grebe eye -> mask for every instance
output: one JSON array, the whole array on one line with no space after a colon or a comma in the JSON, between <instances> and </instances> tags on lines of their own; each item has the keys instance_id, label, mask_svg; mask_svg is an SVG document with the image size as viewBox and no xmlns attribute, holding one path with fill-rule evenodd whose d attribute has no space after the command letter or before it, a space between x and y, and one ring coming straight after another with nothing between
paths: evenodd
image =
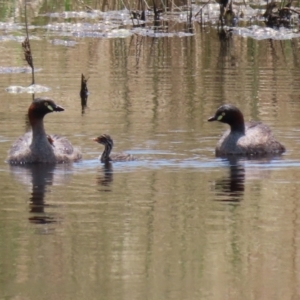
<instances>
[{"instance_id":1,"label":"grebe eye","mask_svg":"<svg viewBox=\"0 0 300 300\"><path fill-rule=\"evenodd\" d=\"M224 112L222 112L217 118L218 121L222 120L222 118L227 114Z\"/></svg>"},{"instance_id":2,"label":"grebe eye","mask_svg":"<svg viewBox=\"0 0 300 300\"><path fill-rule=\"evenodd\" d=\"M44 104L50 111L54 111L53 107L47 102L44 102Z\"/></svg>"}]
</instances>

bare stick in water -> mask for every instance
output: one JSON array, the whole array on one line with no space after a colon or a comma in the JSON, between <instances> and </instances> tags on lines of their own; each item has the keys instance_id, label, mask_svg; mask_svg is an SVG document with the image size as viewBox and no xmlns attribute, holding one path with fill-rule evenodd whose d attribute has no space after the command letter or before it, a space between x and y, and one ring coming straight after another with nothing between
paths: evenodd
<instances>
[{"instance_id":1,"label":"bare stick in water","mask_svg":"<svg viewBox=\"0 0 300 300\"><path fill-rule=\"evenodd\" d=\"M88 92L87 84L88 78L87 80L83 74L81 76L81 86L80 95L81 99L82 113L84 113L84 111L87 106Z\"/></svg>"},{"instance_id":2,"label":"bare stick in water","mask_svg":"<svg viewBox=\"0 0 300 300\"><path fill-rule=\"evenodd\" d=\"M34 70L33 60L31 50L29 39L28 27L27 14L27 3L25 0L25 21L26 33L26 37L23 43L22 44L23 51L24 53L25 59L32 70L32 84L34 84L35 83Z\"/></svg>"}]
</instances>

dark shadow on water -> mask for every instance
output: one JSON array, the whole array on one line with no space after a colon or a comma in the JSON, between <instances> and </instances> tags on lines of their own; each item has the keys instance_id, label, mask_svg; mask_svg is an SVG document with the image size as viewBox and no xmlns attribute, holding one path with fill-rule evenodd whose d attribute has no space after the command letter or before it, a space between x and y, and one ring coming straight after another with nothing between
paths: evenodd
<instances>
[{"instance_id":1,"label":"dark shadow on water","mask_svg":"<svg viewBox=\"0 0 300 300\"><path fill-rule=\"evenodd\" d=\"M218 67L222 70L229 65L232 66L236 65L236 61L238 57L238 53L235 53L235 49L232 36L232 29L225 29L221 27L221 28L218 29L218 36L220 43L219 53L218 58Z\"/></svg>"},{"instance_id":2,"label":"dark shadow on water","mask_svg":"<svg viewBox=\"0 0 300 300\"><path fill-rule=\"evenodd\" d=\"M244 194L245 170L243 163L239 162L239 158L233 157L224 160L228 162L229 172L228 176L216 181L215 186L217 196L221 198L219 201L232 202L237 202L241 201Z\"/></svg>"},{"instance_id":3,"label":"dark shadow on water","mask_svg":"<svg viewBox=\"0 0 300 300\"><path fill-rule=\"evenodd\" d=\"M105 163L101 168L100 173L97 177L97 182L101 187L101 191L111 192L111 188L110 186L113 181L113 168L111 163Z\"/></svg>"},{"instance_id":4,"label":"dark shadow on water","mask_svg":"<svg viewBox=\"0 0 300 300\"><path fill-rule=\"evenodd\" d=\"M223 160L229 168L229 172L228 175L221 179L216 180L215 184L215 188L217 197L216 201L230 202L232 203L242 201L244 194L246 176L250 180L262 180L269 172L268 170L271 166L273 160L277 160L282 158L282 156L264 156L262 157L229 157L223 158Z\"/></svg>"},{"instance_id":5,"label":"dark shadow on water","mask_svg":"<svg viewBox=\"0 0 300 300\"><path fill-rule=\"evenodd\" d=\"M66 178L64 170L63 170L62 174L58 172L55 172L56 166L54 165L40 164L35 164L31 165L17 166L11 165L10 170L14 178L18 181L23 184L31 187L31 190L29 198L29 211L31 215L29 218L29 222L36 224L46 224L53 223L57 222L57 218L52 214L46 213L45 208L50 206L46 204L45 199L50 187L58 183L63 184ZM68 166L64 166L64 168L71 168Z\"/></svg>"}]
</instances>

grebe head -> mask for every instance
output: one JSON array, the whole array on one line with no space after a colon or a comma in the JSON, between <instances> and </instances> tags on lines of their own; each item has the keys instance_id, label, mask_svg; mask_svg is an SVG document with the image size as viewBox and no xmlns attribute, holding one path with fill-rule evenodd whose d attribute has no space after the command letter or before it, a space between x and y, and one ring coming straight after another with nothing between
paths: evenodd
<instances>
[{"instance_id":1,"label":"grebe head","mask_svg":"<svg viewBox=\"0 0 300 300\"><path fill-rule=\"evenodd\" d=\"M231 130L244 132L245 130L244 118L242 113L238 108L233 105L229 104L227 104L220 106L216 111L214 116L209 118L208 120L209 122L214 121L218 121L224 123L229 124L231 128Z\"/></svg>"},{"instance_id":2,"label":"grebe head","mask_svg":"<svg viewBox=\"0 0 300 300\"><path fill-rule=\"evenodd\" d=\"M55 104L55 103L52 99L44 98L38 98L33 101L28 110L28 114L30 119L39 119L43 118L46 114L53 112L57 112L64 111L64 110L65 109L60 106Z\"/></svg>"},{"instance_id":3,"label":"grebe head","mask_svg":"<svg viewBox=\"0 0 300 300\"><path fill-rule=\"evenodd\" d=\"M98 137L93 139L95 141L105 146L108 145L112 147L113 145L113 141L109 135L105 134L102 135Z\"/></svg>"}]
</instances>

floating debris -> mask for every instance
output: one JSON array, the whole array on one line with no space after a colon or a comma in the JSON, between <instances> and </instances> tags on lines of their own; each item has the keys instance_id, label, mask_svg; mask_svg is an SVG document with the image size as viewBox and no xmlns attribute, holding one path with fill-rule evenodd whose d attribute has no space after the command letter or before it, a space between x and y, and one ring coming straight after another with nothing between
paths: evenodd
<instances>
[{"instance_id":1,"label":"floating debris","mask_svg":"<svg viewBox=\"0 0 300 300\"><path fill-rule=\"evenodd\" d=\"M181 32L165 32L151 29L141 28L133 28L132 31L134 33L143 36L154 37L158 38L167 37L176 37L174 36L181 37L186 37L195 35L193 33Z\"/></svg>"},{"instance_id":2,"label":"floating debris","mask_svg":"<svg viewBox=\"0 0 300 300\"><path fill-rule=\"evenodd\" d=\"M19 31L24 29L24 26L17 23L8 23L0 22L0 30L13 31Z\"/></svg>"},{"instance_id":3,"label":"floating debris","mask_svg":"<svg viewBox=\"0 0 300 300\"><path fill-rule=\"evenodd\" d=\"M0 42L13 41L20 43L22 43L26 37L25 36L21 36L5 35L1 35L0 38ZM40 40L40 38L36 37L31 37L32 40Z\"/></svg>"},{"instance_id":4,"label":"floating debris","mask_svg":"<svg viewBox=\"0 0 300 300\"><path fill-rule=\"evenodd\" d=\"M297 31L283 27L276 29L268 27L263 27L256 25L254 25L247 28L238 27L234 28L232 28L232 32L237 35L239 35L245 37L250 37L257 40L271 39L276 40L289 40L294 38L298 38L300 37L300 33Z\"/></svg>"},{"instance_id":5,"label":"floating debris","mask_svg":"<svg viewBox=\"0 0 300 300\"><path fill-rule=\"evenodd\" d=\"M107 32L105 36L108 38L125 38L131 36L133 34L130 30L124 29L115 29L110 32Z\"/></svg>"},{"instance_id":6,"label":"floating debris","mask_svg":"<svg viewBox=\"0 0 300 300\"><path fill-rule=\"evenodd\" d=\"M90 10L90 9L87 11L78 11L80 12L72 11L74 12L70 11L60 12L50 13L39 15L42 16L46 16L52 18L61 18L65 19L78 18L82 19L83 18L92 18L90 19L102 17L105 13L101 12L103 11L95 10Z\"/></svg>"},{"instance_id":7,"label":"floating debris","mask_svg":"<svg viewBox=\"0 0 300 300\"><path fill-rule=\"evenodd\" d=\"M107 34L105 33L93 31L89 32L84 31L86 32L76 31L78 32L73 32L72 35L74 37L83 38L87 37L94 38L103 38L107 37Z\"/></svg>"},{"instance_id":8,"label":"floating debris","mask_svg":"<svg viewBox=\"0 0 300 300\"><path fill-rule=\"evenodd\" d=\"M85 37L96 38L125 38L130 36L133 34L132 31L125 29L116 29L111 31L103 32L92 31L90 32L73 32L71 36L83 38Z\"/></svg>"},{"instance_id":9,"label":"floating debris","mask_svg":"<svg viewBox=\"0 0 300 300\"><path fill-rule=\"evenodd\" d=\"M0 65L0 74L18 73L31 73L32 71L33 70L29 67L1 67ZM38 72L42 70L41 68L39 69L35 69L35 72Z\"/></svg>"},{"instance_id":10,"label":"floating debris","mask_svg":"<svg viewBox=\"0 0 300 300\"><path fill-rule=\"evenodd\" d=\"M46 92L50 91L50 87L49 89L48 87L36 84L34 84L27 87L17 86L10 86L5 89L6 92L14 94L26 93L30 93L30 94Z\"/></svg>"},{"instance_id":11,"label":"floating debris","mask_svg":"<svg viewBox=\"0 0 300 300\"><path fill-rule=\"evenodd\" d=\"M79 44L75 41L63 40L57 39L53 39L55 40L50 40L50 43L54 44L52 45L57 45L69 47L73 47L77 44Z\"/></svg>"},{"instance_id":12,"label":"floating debris","mask_svg":"<svg viewBox=\"0 0 300 300\"><path fill-rule=\"evenodd\" d=\"M117 10L104 12L99 10L94 10L92 7L85 5L86 11L71 11L59 13L50 13L39 16L46 16L57 21L44 26L32 26L29 28L41 28L47 30L51 34L65 37L86 38L125 38L134 34L145 36L158 38L169 37L188 37L193 35L193 25L199 23L208 25L219 25L234 29L232 33L238 35L253 38L258 40L263 39L269 39L284 40L298 37L300 11L298 7L294 6L291 0L287 0L286 3L276 4L273 0L269 0L268 4L262 1L256 4L246 4L244 0L235 0L234 3L230 0L216 0L218 4L210 0L204 0L201 5L195 4L172 7L172 9L165 8L157 1L153 1L153 8L142 1L143 5L138 5L129 9ZM59 40L55 39L51 41L54 45L61 45L69 47L73 47L76 42ZM12 24L0 23L0 29L15 30L20 30L22 26ZM14 36L0 36L0 41L11 40L19 41L21 38ZM190 27L183 29L178 29L177 24L187 23ZM236 27L240 21L243 21L243 27ZM273 30L266 29L266 26L273 28ZM70 19L78 19L75 21L70 21ZM68 21L64 22L64 19L68 19ZM176 25L171 26L171 22ZM282 31L283 27L287 31Z\"/></svg>"},{"instance_id":13,"label":"floating debris","mask_svg":"<svg viewBox=\"0 0 300 300\"><path fill-rule=\"evenodd\" d=\"M92 31L108 31L119 27L119 25L111 22L103 22L103 21L96 24L82 23L78 23L74 24L70 23L52 23L42 27L42 28L53 31L79 32Z\"/></svg>"}]
</instances>

